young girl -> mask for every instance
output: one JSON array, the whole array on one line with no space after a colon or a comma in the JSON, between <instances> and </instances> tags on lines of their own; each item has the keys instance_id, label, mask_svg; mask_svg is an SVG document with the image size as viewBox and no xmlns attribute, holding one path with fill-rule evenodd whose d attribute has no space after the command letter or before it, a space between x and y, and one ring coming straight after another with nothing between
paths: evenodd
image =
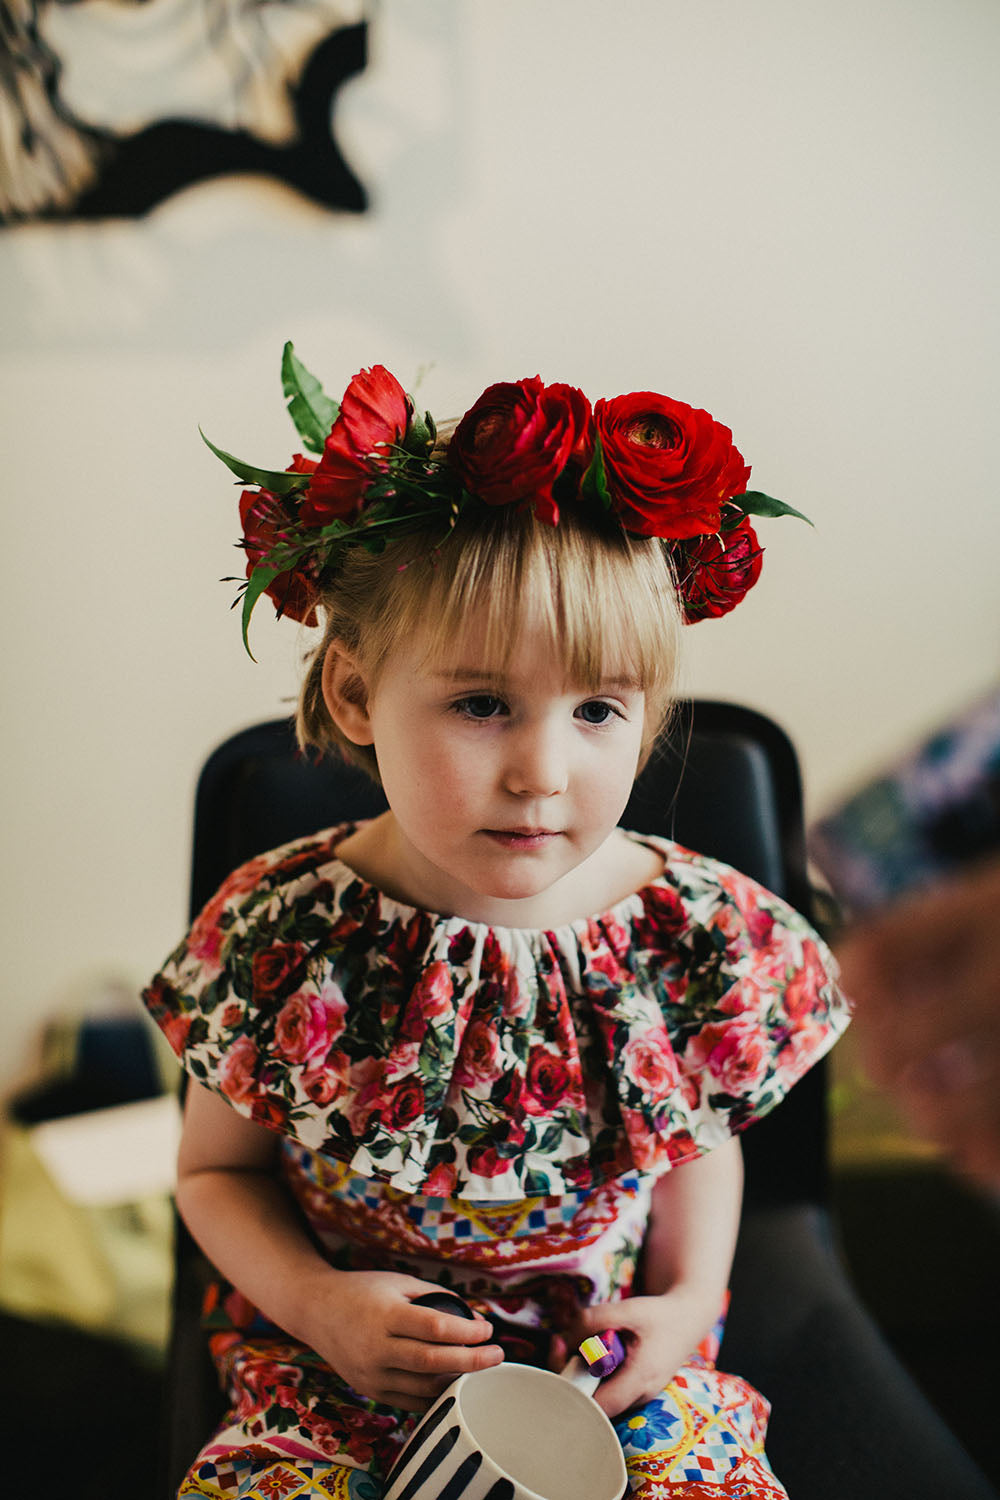
<instances>
[{"instance_id":1,"label":"young girl","mask_svg":"<svg viewBox=\"0 0 1000 1500\"><path fill-rule=\"evenodd\" d=\"M651 392L591 403L576 389L529 380L490 387L448 435L440 435L381 366L356 376L338 408L286 348L283 367L290 410L319 461L297 455L287 471L262 471L220 453L237 475L257 484L241 498L247 566L243 625L264 590L283 614L326 625L302 691L298 722L301 743L344 754L381 780L390 809L370 822L325 830L255 859L229 877L145 996L190 1074L178 1184L179 1211L228 1283L210 1305L211 1347L232 1407L191 1468L182 1495L374 1499L418 1415L455 1376L511 1358L557 1366L583 1336L614 1326L628 1357L595 1397L615 1421L636 1496L785 1495L762 1453L768 1406L748 1384L714 1367L742 1196L738 1131L771 1108L842 1030L848 1017L822 943L796 911L724 865L616 826L668 710L681 620L725 613L758 578L761 554L748 515L790 510L745 488L749 473L727 430L705 413ZM461 1292L475 1322L416 1302L441 1286Z\"/></svg>"}]
</instances>

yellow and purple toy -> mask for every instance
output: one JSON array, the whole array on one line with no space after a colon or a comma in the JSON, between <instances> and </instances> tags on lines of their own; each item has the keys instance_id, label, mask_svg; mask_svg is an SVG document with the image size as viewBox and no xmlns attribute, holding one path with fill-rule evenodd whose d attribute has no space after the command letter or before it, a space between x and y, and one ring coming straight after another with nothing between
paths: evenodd
<instances>
[{"instance_id":1,"label":"yellow and purple toy","mask_svg":"<svg viewBox=\"0 0 1000 1500\"><path fill-rule=\"evenodd\" d=\"M607 1330L600 1334L589 1336L579 1344L579 1352L591 1374L603 1378L609 1375L621 1365L625 1358L625 1350L619 1337L614 1330Z\"/></svg>"}]
</instances>

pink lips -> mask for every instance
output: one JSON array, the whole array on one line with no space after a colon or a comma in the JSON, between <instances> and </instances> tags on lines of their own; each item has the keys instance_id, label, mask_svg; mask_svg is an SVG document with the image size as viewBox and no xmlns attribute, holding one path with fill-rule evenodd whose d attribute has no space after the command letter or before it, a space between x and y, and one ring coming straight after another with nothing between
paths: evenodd
<instances>
[{"instance_id":1,"label":"pink lips","mask_svg":"<svg viewBox=\"0 0 1000 1500\"><path fill-rule=\"evenodd\" d=\"M507 848L519 850L529 850L543 847L549 840L559 836L557 831L542 829L519 829L497 830L488 829L484 831L488 837Z\"/></svg>"}]
</instances>

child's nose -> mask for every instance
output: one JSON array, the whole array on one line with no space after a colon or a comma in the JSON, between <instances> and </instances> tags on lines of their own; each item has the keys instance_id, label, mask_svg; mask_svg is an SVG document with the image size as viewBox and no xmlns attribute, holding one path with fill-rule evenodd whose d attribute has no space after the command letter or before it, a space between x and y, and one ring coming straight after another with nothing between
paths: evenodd
<instances>
[{"instance_id":1,"label":"child's nose","mask_svg":"<svg viewBox=\"0 0 1000 1500\"><path fill-rule=\"evenodd\" d=\"M550 797L566 791L568 779L568 765L565 745L561 734L551 729L534 726L511 738L505 778L508 790L519 796Z\"/></svg>"}]
</instances>

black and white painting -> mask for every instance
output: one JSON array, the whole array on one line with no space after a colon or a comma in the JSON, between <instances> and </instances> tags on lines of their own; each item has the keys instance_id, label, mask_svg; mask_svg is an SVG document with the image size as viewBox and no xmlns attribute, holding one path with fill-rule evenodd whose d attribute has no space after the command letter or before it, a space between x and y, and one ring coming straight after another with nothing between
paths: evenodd
<instances>
[{"instance_id":1,"label":"black and white painting","mask_svg":"<svg viewBox=\"0 0 1000 1500\"><path fill-rule=\"evenodd\" d=\"M0 0L0 222L10 224L33 219L139 217L183 187L228 173L255 173L279 179L319 205L357 213L366 207L366 192L341 152L334 135L335 99L340 87L363 69L366 59L366 24L358 4L347 0Z\"/></svg>"}]
</instances>

